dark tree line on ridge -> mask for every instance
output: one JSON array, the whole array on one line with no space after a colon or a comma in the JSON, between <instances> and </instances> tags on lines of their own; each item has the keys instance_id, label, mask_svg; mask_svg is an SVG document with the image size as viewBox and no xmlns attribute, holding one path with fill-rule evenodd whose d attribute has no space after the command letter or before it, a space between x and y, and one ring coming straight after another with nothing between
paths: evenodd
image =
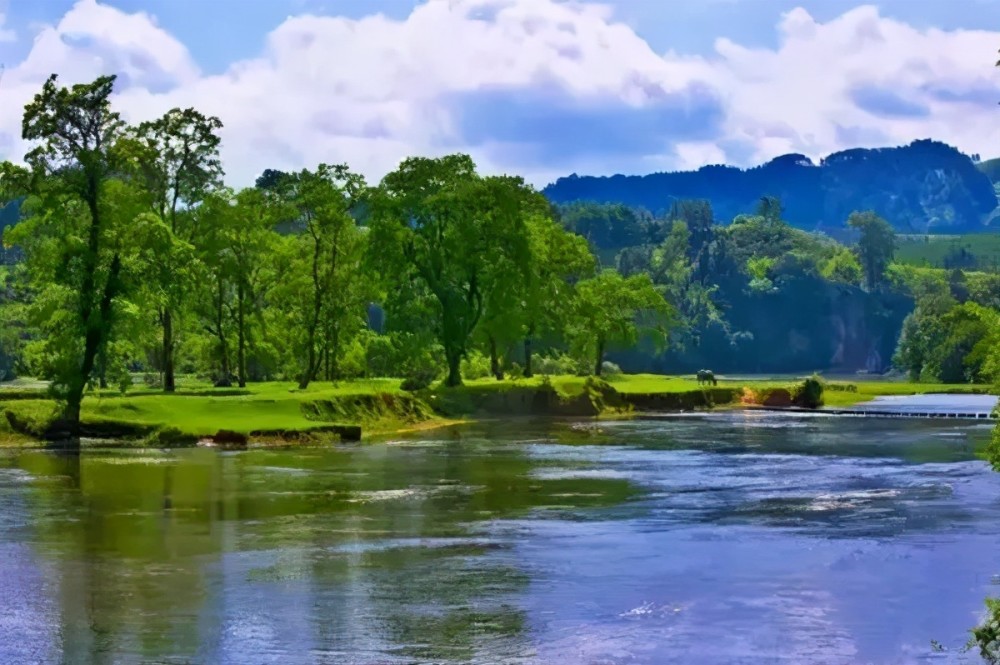
<instances>
[{"instance_id":1,"label":"dark tree line on ridge","mask_svg":"<svg viewBox=\"0 0 1000 665\"><path fill-rule=\"evenodd\" d=\"M849 213L858 210L872 210L888 221L898 233L959 233L1000 229L1000 211L990 174L1000 173L990 162L982 163L939 141L921 140L902 147L871 149L856 148L832 154L816 164L803 154L788 154L747 170L721 165L706 166L696 171L630 176L595 177L574 175L560 179L542 191L553 201L561 203L580 201L621 203L663 214L675 200L708 199L719 218L728 220L751 210L762 196L779 196L786 209L786 219L799 229L824 231L839 238Z\"/></svg>"}]
</instances>

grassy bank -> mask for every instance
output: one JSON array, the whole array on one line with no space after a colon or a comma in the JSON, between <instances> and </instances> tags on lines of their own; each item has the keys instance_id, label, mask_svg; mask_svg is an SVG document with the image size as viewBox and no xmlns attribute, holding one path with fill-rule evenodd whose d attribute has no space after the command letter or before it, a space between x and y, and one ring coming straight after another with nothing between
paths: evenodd
<instances>
[{"instance_id":1,"label":"grassy bank","mask_svg":"<svg viewBox=\"0 0 1000 665\"><path fill-rule=\"evenodd\" d=\"M152 388L137 387L124 396L112 391L96 391L84 401L83 420L93 435L126 439L152 445L182 445L212 438L280 442L339 439L338 426L360 426L365 438L403 431L424 429L466 419L525 415L590 416L627 413L638 410L687 410L742 403L772 403L784 405L797 382L789 379L720 378L716 387L699 386L695 378L640 374L611 377L605 382L572 376L541 377L501 381L480 378L458 388L437 387L416 393L403 392L397 379L344 381L338 384L316 383L301 391L292 383L269 382L241 388L218 389L192 379L181 380L176 393L168 395ZM0 388L0 447L24 446L37 442L56 415L56 403L46 397L43 384L22 381ZM828 381L823 397L827 406L847 406L879 396L930 393L988 393L987 386L928 384L881 381Z\"/></svg>"}]
</instances>

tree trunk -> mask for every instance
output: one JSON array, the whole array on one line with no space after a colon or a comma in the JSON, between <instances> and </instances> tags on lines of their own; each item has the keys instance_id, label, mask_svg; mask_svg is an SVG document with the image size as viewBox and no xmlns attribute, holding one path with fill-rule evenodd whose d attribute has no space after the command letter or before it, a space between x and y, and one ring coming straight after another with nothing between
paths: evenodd
<instances>
[{"instance_id":1,"label":"tree trunk","mask_svg":"<svg viewBox=\"0 0 1000 665\"><path fill-rule=\"evenodd\" d=\"M174 345L173 336L172 313L166 309L162 313L163 334L162 347L163 392L175 392L174 357L173 349Z\"/></svg>"},{"instance_id":2,"label":"tree trunk","mask_svg":"<svg viewBox=\"0 0 1000 665\"><path fill-rule=\"evenodd\" d=\"M446 385L452 387L462 385L462 380L460 368L461 356L461 352L456 349L446 349L446 355L448 366L448 375L446 379Z\"/></svg>"},{"instance_id":3,"label":"tree trunk","mask_svg":"<svg viewBox=\"0 0 1000 665\"><path fill-rule=\"evenodd\" d=\"M496 340L490 335L489 340L490 354L491 372L498 381L502 381L504 377L504 373L498 356Z\"/></svg>"},{"instance_id":4,"label":"tree trunk","mask_svg":"<svg viewBox=\"0 0 1000 665\"><path fill-rule=\"evenodd\" d=\"M246 388L246 345L245 322L244 291L243 283L238 286L238 309L237 313L238 321L238 356L237 360L238 366L238 384L240 388Z\"/></svg>"},{"instance_id":5,"label":"tree trunk","mask_svg":"<svg viewBox=\"0 0 1000 665\"><path fill-rule=\"evenodd\" d=\"M98 366L99 388L103 389L107 389L108 386L106 377L107 371L107 346L106 343L102 345L99 355Z\"/></svg>"},{"instance_id":6,"label":"tree trunk","mask_svg":"<svg viewBox=\"0 0 1000 665\"><path fill-rule=\"evenodd\" d=\"M308 340L308 354L307 363L299 382L298 387L301 390L305 390L313 378L318 367L317 360L317 356L315 346L315 329L309 331Z\"/></svg>"},{"instance_id":7,"label":"tree trunk","mask_svg":"<svg viewBox=\"0 0 1000 665\"><path fill-rule=\"evenodd\" d=\"M523 346L524 352L524 362L525 360L523 375L525 378L529 378L533 377L532 359L532 338L534 334L534 326L529 326L528 335L524 338Z\"/></svg>"},{"instance_id":8,"label":"tree trunk","mask_svg":"<svg viewBox=\"0 0 1000 665\"><path fill-rule=\"evenodd\" d=\"M220 363L220 379L228 384L231 372L229 362L227 341L223 333L219 333L220 343L220 350L221 354Z\"/></svg>"},{"instance_id":9,"label":"tree trunk","mask_svg":"<svg viewBox=\"0 0 1000 665\"><path fill-rule=\"evenodd\" d=\"M307 365L297 387L301 390L306 389L315 376L319 367L315 348L317 333L320 323L320 316L322 309L322 301L323 291L321 287L319 272L321 245L319 239L310 225L310 234L312 235L314 244L311 270L312 274L313 289L312 318L307 337L308 353Z\"/></svg>"},{"instance_id":10,"label":"tree trunk","mask_svg":"<svg viewBox=\"0 0 1000 665\"><path fill-rule=\"evenodd\" d=\"M83 357L77 374L71 377L68 384L64 414L65 423L74 448L79 449L80 414L83 395L87 384L95 368L95 362L100 348L105 341L106 329L110 322L112 301L117 294L118 279L121 268L120 256L114 255L109 270L108 280L101 294L96 320L92 309L83 311L86 328Z\"/></svg>"},{"instance_id":11,"label":"tree trunk","mask_svg":"<svg viewBox=\"0 0 1000 665\"><path fill-rule=\"evenodd\" d=\"M325 380L330 381L332 380L330 360L331 355L330 348L330 333L328 330L327 335L327 340L324 346L322 355L323 357L324 376Z\"/></svg>"},{"instance_id":12,"label":"tree trunk","mask_svg":"<svg viewBox=\"0 0 1000 665\"><path fill-rule=\"evenodd\" d=\"M598 339L597 344L596 361L594 374L596 377L600 377L602 373L602 368L605 349L605 345L603 339Z\"/></svg>"},{"instance_id":13,"label":"tree trunk","mask_svg":"<svg viewBox=\"0 0 1000 665\"><path fill-rule=\"evenodd\" d=\"M339 327L334 325L331 330L327 351L327 357L328 365L327 367L329 380L336 381L339 379Z\"/></svg>"},{"instance_id":14,"label":"tree trunk","mask_svg":"<svg viewBox=\"0 0 1000 665\"><path fill-rule=\"evenodd\" d=\"M219 380L228 383L230 374L229 360L228 355L228 345L225 333L224 325L225 321L224 312L224 285L221 276L218 279L218 287L216 307L216 332L219 340L220 360L220 371Z\"/></svg>"}]
</instances>

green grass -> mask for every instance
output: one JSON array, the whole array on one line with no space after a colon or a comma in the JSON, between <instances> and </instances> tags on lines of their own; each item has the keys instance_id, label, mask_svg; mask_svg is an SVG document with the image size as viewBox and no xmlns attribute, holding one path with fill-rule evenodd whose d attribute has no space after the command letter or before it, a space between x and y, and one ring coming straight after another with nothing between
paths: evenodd
<instances>
[{"instance_id":1,"label":"green grass","mask_svg":"<svg viewBox=\"0 0 1000 665\"><path fill-rule=\"evenodd\" d=\"M152 387L137 387L124 396L108 390L86 396L82 417L88 423L110 423L174 429L186 435L207 436L224 429L244 433L263 430L303 431L327 424L361 424L366 434L381 433L445 421L434 414L419 401L400 390L400 380L394 379L344 381L335 385L325 382L313 383L307 390L298 390L294 383L271 382L251 385L244 389L215 389L205 383L183 377L175 394L166 394ZM583 393L586 377L555 376L501 381L490 378L468 381L464 387L448 389L438 386L422 396L432 404L453 404L452 415L460 418L463 408L477 403L474 398L512 390L536 388L548 382L562 395L569 397ZM928 393L990 393L988 385L917 384L900 381L869 381L860 379L829 381L823 395L826 406L847 406L885 395L904 395ZM17 387L0 386L0 409L13 411L24 422L41 431L54 412L55 403L44 396L44 387L24 381ZM621 394L685 393L701 389L694 377L639 374L608 377L608 382ZM718 387L746 387L756 391L792 387L802 379L791 377L760 379L719 377ZM13 432L5 417L0 417L0 447L21 446L31 439ZM415 404L420 408L415 412L405 410ZM4 392L18 397L3 399Z\"/></svg>"},{"instance_id":2,"label":"green grass","mask_svg":"<svg viewBox=\"0 0 1000 665\"><path fill-rule=\"evenodd\" d=\"M139 385L123 396L116 391L104 390L89 394L84 401L81 418L88 423L118 423L159 428L169 427L190 435L211 435L223 429L244 433L261 430L308 430L327 424L363 424L371 426L401 424L378 413L367 413L353 403L342 421L308 419L303 410L303 404L319 402L351 404L351 397L401 394L399 379L349 381L337 384L315 383L300 391L294 383L271 382L251 385L244 389L234 388L215 389L210 384L185 378L180 380L175 394L166 394L154 388ZM37 431L43 430L45 422L52 418L54 402L45 397L44 385L30 389L0 387L0 402L5 410L12 410ZM9 426L6 418L1 418L0 439ZM376 423L376 419L393 422Z\"/></svg>"},{"instance_id":3,"label":"green grass","mask_svg":"<svg viewBox=\"0 0 1000 665\"><path fill-rule=\"evenodd\" d=\"M173 427L186 434L210 434L222 429L245 433L257 430L302 430L316 427L325 423L305 417L302 408L304 403L319 401L335 401L340 398L381 394L401 394L399 379L349 381L336 384L315 382L302 391L293 382L272 382L248 385L245 389L233 388L213 389L211 385L188 381L182 382L174 395L165 394L160 390L145 387L123 396L113 395L108 391L84 401L83 419L94 421L113 421Z\"/></svg>"},{"instance_id":4,"label":"green grass","mask_svg":"<svg viewBox=\"0 0 1000 665\"><path fill-rule=\"evenodd\" d=\"M965 235L901 235L897 237L898 246L894 257L897 262L910 265L943 268L946 257L964 250L972 255L975 265L970 267L981 270L996 270L1000 264L1000 233L980 233Z\"/></svg>"},{"instance_id":5,"label":"green grass","mask_svg":"<svg viewBox=\"0 0 1000 665\"><path fill-rule=\"evenodd\" d=\"M937 393L960 394L984 394L993 392L990 386L978 384L939 384L881 381L860 381L851 383L843 382L831 382L833 386L828 386L823 395L825 406L836 407L844 407L868 401L881 396L912 395ZM851 385L856 386L856 392L834 389L838 386Z\"/></svg>"}]
</instances>

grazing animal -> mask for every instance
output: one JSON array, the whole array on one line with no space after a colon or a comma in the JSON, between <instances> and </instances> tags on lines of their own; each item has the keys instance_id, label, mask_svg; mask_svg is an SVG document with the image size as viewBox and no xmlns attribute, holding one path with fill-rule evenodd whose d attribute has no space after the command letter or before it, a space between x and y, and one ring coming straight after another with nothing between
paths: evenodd
<instances>
[{"instance_id":1,"label":"grazing animal","mask_svg":"<svg viewBox=\"0 0 1000 665\"><path fill-rule=\"evenodd\" d=\"M714 387L718 384L714 374L711 370L699 370L696 375L699 385L711 383Z\"/></svg>"}]
</instances>

